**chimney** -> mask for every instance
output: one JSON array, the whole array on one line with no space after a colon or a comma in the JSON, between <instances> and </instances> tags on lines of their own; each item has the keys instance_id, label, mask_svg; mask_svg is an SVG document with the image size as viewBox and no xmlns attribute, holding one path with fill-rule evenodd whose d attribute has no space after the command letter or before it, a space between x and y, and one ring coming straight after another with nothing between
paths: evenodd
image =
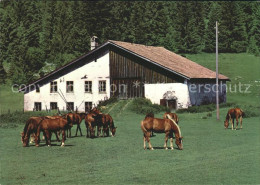
<instances>
[{"instance_id":1,"label":"chimney","mask_svg":"<svg viewBox=\"0 0 260 185\"><path fill-rule=\"evenodd\" d=\"M98 37L96 36L92 36L90 40L90 45L91 49L90 47L91 50L95 49L98 45Z\"/></svg>"}]
</instances>

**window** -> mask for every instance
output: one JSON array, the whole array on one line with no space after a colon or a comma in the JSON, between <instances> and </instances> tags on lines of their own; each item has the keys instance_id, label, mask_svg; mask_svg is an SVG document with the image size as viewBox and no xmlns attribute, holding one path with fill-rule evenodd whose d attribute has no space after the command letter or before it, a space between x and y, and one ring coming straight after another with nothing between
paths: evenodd
<instances>
[{"instance_id":1,"label":"window","mask_svg":"<svg viewBox=\"0 0 260 185\"><path fill-rule=\"evenodd\" d=\"M92 102L85 102L85 112L89 112L92 108Z\"/></svg>"},{"instance_id":2,"label":"window","mask_svg":"<svg viewBox=\"0 0 260 185\"><path fill-rule=\"evenodd\" d=\"M68 102L67 105L67 111L74 111L74 102Z\"/></svg>"},{"instance_id":3,"label":"window","mask_svg":"<svg viewBox=\"0 0 260 185\"><path fill-rule=\"evenodd\" d=\"M58 109L57 102L50 102L50 109L53 110Z\"/></svg>"},{"instance_id":4,"label":"window","mask_svg":"<svg viewBox=\"0 0 260 185\"><path fill-rule=\"evenodd\" d=\"M39 93L40 92L40 88L39 85L36 85L36 92Z\"/></svg>"},{"instance_id":5,"label":"window","mask_svg":"<svg viewBox=\"0 0 260 185\"><path fill-rule=\"evenodd\" d=\"M55 81L53 82L51 82L50 87L50 93L57 93L57 82Z\"/></svg>"},{"instance_id":6,"label":"window","mask_svg":"<svg viewBox=\"0 0 260 185\"><path fill-rule=\"evenodd\" d=\"M87 93L91 93L92 91L92 81L85 81L85 92Z\"/></svg>"},{"instance_id":7,"label":"window","mask_svg":"<svg viewBox=\"0 0 260 185\"><path fill-rule=\"evenodd\" d=\"M106 81L99 81L99 93L105 93L106 91Z\"/></svg>"},{"instance_id":8,"label":"window","mask_svg":"<svg viewBox=\"0 0 260 185\"><path fill-rule=\"evenodd\" d=\"M66 88L66 92L69 93L73 93L73 81L67 81L66 84L67 84Z\"/></svg>"},{"instance_id":9,"label":"window","mask_svg":"<svg viewBox=\"0 0 260 185\"><path fill-rule=\"evenodd\" d=\"M42 110L41 106L41 102L35 102L34 105L34 110L37 111L41 111Z\"/></svg>"}]
</instances>

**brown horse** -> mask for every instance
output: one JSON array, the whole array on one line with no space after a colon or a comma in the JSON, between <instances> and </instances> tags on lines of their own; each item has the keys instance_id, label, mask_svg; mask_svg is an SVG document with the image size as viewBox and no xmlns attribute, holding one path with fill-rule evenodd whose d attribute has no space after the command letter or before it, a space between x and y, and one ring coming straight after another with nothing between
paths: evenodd
<instances>
[{"instance_id":1,"label":"brown horse","mask_svg":"<svg viewBox=\"0 0 260 185\"><path fill-rule=\"evenodd\" d=\"M114 126L114 122L111 116L112 115L106 114L102 114L102 122L103 132L103 136L104 138L104 133L106 133L106 136L109 136L109 129L110 129L112 137L114 137L116 132L116 128L118 128Z\"/></svg>"},{"instance_id":2,"label":"brown horse","mask_svg":"<svg viewBox=\"0 0 260 185\"><path fill-rule=\"evenodd\" d=\"M85 115L87 114L84 113L69 113L67 114L69 119L73 124L73 125L77 125L76 133L75 135L76 137L79 129L80 133L80 134L82 137L82 133L80 125L83 119L85 119ZM70 127L67 131L67 137L71 137L71 129Z\"/></svg>"},{"instance_id":3,"label":"brown horse","mask_svg":"<svg viewBox=\"0 0 260 185\"><path fill-rule=\"evenodd\" d=\"M24 147L29 145L29 140L31 136L30 144L31 143L35 140L35 136L37 132L37 128L38 128L40 122L44 119L49 119L53 117L45 116L47 117L32 117L28 119L25 125L23 132L21 134L22 138L21 136L21 140L22 142ZM58 136L56 131L55 134L58 142L60 141Z\"/></svg>"},{"instance_id":4,"label":"brown horse","mask_svg":"<svg viewBox=\"0 0 260 185\"><path fill-rule=\"evenodd\" d=\"M102 113L96 108L92 109L85 117L85 123L87 135L85 136L88 137L94 138L95 136L95 130L96 126L102 122Z\"/></svg>"},{"instance_id":5,"label":"brown horse","mask_svg":"<svg viewBox=\"0 0 260 185\"><path fill-rule=\"evenodd\" d=\"M144 142L144 149L146 149L146 141L148 142L150 150L153 150L153 148L150 141L151 131L155 132L156 133L165 133L165 142L164 147L167 151L167 145L168 137L170 137L170 144L172 151L173 149L173 132L175 135L175 142L179 149L181 150L183 149L181 132L179 127L175 122L175 121L168 116L168 119L161 119L148 116L146 116L144 120L141 123L141 128L143 132L144 136L143 138Z\"/></svg>"},{"instance_id":6,"label":"brown horse","mask_svg":"<svg viewBox=\"0 0 260 185\"><path fill-rule=\"evenodd\" d=\"M167 116L167 115L172 119L178 124L179 120L179 119L176 113L171 113L167 112L165 113L164 113L163 117L164 119L168 119Z\"/></svg>"},{"instance_id":7,"label":"brown horse","mask_svg":"<svg viewBox=\"0 0 260 185\"><path fill-rule=\"evenodd\" d=\"M230 109L227 114L226 116L226 120L224 122L224 126L226 130L229 126L229 120L231 121L232 131L234 128L234 120L236 117L236 128L234 129L237 129L238 125L238 120L240 117L240 127L242 130L242 119L245 115L245 113L239 108L232 108L234 109Z\"/></svg>"},{"instance_id":8,"label":"brown horse","mask_svg":"<svg viewBox=\"0 0 260 185\"><path fill-rule=\"evenodd\" d=\"M37 132L35 142L35 146L39 147L39 139L40 133L42 130L46 138L45 137L47 146L51 146L51 132L56 132L61 130L62 134L62 142L61 146L65 146L66 135L65 130L66 130L73 126L72 122L68 121L68 119L58 118L54 119L45 119L40 122L38 128L37 127Z\"/></svg>"}]
</instances>

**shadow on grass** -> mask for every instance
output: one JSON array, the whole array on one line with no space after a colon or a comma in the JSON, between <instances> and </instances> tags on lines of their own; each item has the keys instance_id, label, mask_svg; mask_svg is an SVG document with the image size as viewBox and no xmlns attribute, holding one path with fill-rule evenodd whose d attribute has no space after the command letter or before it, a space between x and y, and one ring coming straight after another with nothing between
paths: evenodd
<instances>
[{"instance_id":1,"label":"shadow on grass","mask_svg":"<svg viewBox=\"0 0 260 185\"><path fill-rule=\"evenodd\" d=\"M59 144L51 144L51 147L61 147L61 145ZM67 144L66 143L64 147L72 147L76 145ZM49 147L45 144L39 144L39 147ZM30 146L34 146L36 145L32 145Z\"/></svg>"}]
</instances>

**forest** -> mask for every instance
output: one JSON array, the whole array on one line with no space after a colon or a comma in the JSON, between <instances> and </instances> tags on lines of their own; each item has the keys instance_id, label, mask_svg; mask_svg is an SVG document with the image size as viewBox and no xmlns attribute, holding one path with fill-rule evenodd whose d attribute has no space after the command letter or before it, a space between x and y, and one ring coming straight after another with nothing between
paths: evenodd
<instances>
[{"instance_id":1,"label":"forest","mask_svg":"<svg viewBox=\"0 0 260 185\"><path fill-rule=\"evenodd\" d=\"M232 2L217 2L201 1L197 2L193 1L183 2L177 1L173 2L163 1L165 2L149 1L150 2L138 1L133 2L127 1L85 1L28 1L0 0L0 83L28 83L40 77L82 55L86 53L90 50L90 38L94 35L98 37L101 44L108 40L116 40L142 44L153 46L162 46L169 50L180 54L211 53L215 52L215 25L217 20L219 23L219 53L251 53L258 56L260 55L260 2L244 2L240 1Z\"/></svg>"}]
</instances>

